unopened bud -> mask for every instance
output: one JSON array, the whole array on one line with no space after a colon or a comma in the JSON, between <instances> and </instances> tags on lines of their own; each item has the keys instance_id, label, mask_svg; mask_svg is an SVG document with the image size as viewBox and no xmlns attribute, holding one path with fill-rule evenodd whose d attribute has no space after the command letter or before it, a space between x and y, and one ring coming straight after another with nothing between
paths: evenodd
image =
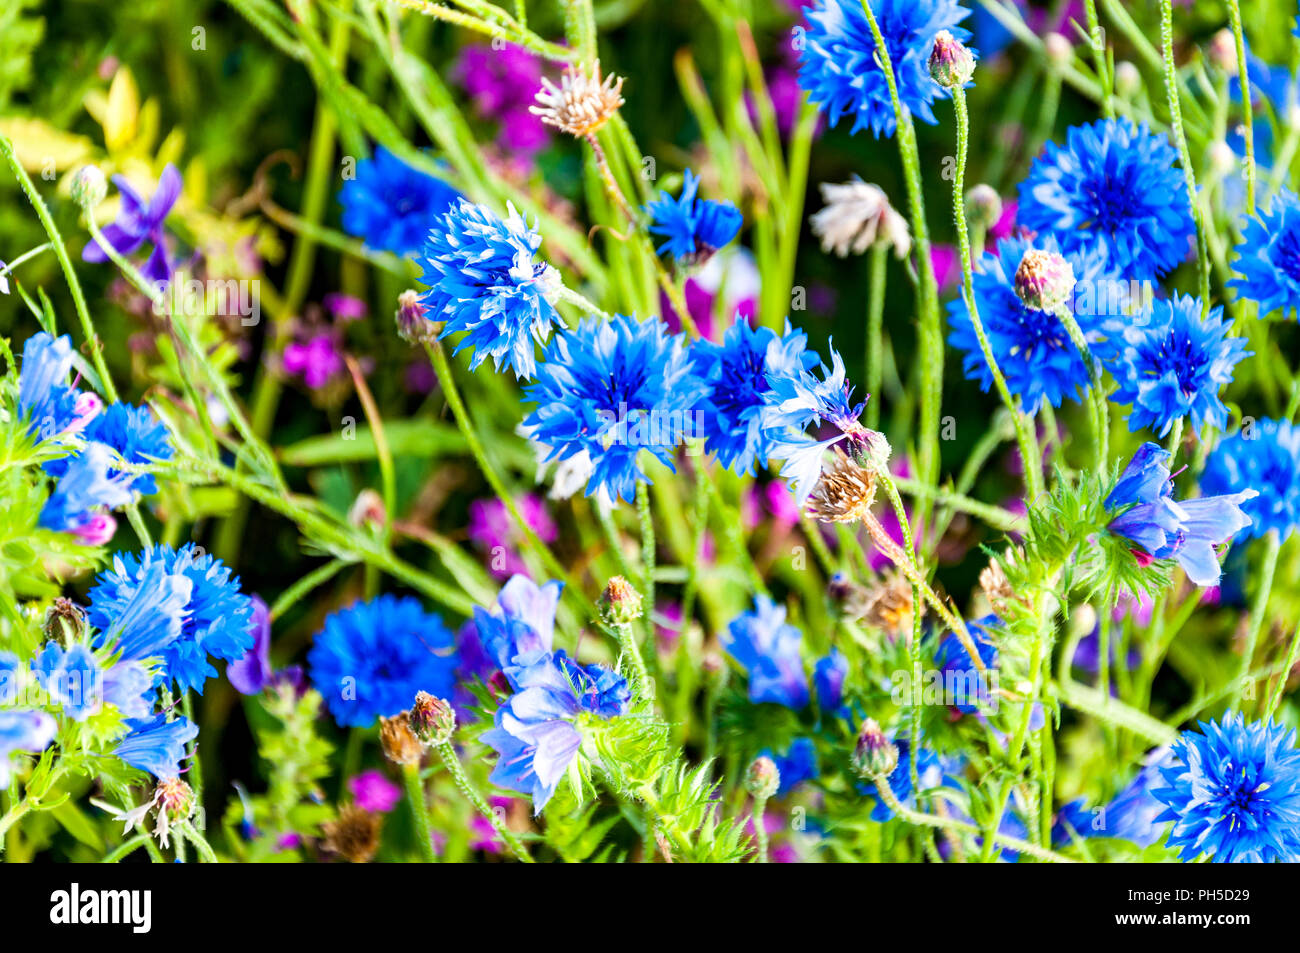
<instances>
[{"instance_id":1,"label":"unopened bud","mask_svg":"<svg viewBox=\"0 0 1300 953\"><path fill-rule=\"evenodd\" d=\"M622 576L614 576L609 580L601 598L601 613L606 623L612 626L628 625L641 618L643 611L643 599L639 592Z\"/></svg>"},{"instance_id":2,"label":"unopened bud","mask_svg":"<svg viewBox=\"0 0 1300 953\"><path fill-rule=\"evenodd\" d=\"M884 733L874 719L867 719L862 726L855 748L852 760L855 769L866 780L882 780L888 777L897 767L899 759L898 749Z\"/></svg>"},{"instance_id":3,"label":"unopened bud","mask_svg":"<svg viewBox=\"0 0 1300 953\"><path fill-rule=\"evenodd\" d=\"M1068 38L1057 32L1049 32L1044 38L1044 50L1049 64L1058 70L1069 65L1073 58L1074 49Z\"/></svg>"},{"instance_id":4,"label":"unopened bud","mask_svg":"<svg viewBox=\"0 0 1300 953\"><path fill-rule=\"evenodd\" d=\"M780 780L779 770L771 758L763 756L756 759L751 763L746 773L744 783L747 791L757 799L766 800L774 796L779 788Z\"/></svg>"},{"instance_id":5,"label":"unopened bud","mask_svg":"<svg viewBox=\"0 0 1300 953\"><path fill-rule=\"evenodd\" d=\"M992 186L981 183L972 187L965 196L965 210L968 221L974 226L985 229L992 227L1000 218L1003 212L1003 203L1001 198Z\"/></svg>"},{"instance_id":6,"label":"unopened bud","mask_svg":"<svg viewBox=\"0 0 1300 953\"><path fill-rule=\"evenodd\" d=\"M448 743L456 730L456 719L454 710L449 702L422 691L417 694L409 716L409 726L416 737L425 745L431 747Z\"/></svg>"},{"instance_id":7,"label":"unopened bud","mask_svg":"<svg viewBox=\"0 0 1300 953\"><path fill-rule=\"evenodd\" d=\"M1141 87L1142 79L1138 68L1131 61L1120 61L1115 65L1114 76L1115 92L1121 99L1130 100L1137 94Z\"/></svg>"},{"instance_id":8,"label":"unopened bud","mask_svg":"<svg viewBox=\"0 0 1300 953\"><path fill-rule=\"evenodd\" d=\"M1239 159L1229 144L1222 140L1216 140L1209 145L1207 149L1208 164L1212 175L1216 178L1222 178L1232 172L1237 165Z\"/></svg>"},{"instance_id":9,"label":"unopened bud","mask_svg":"<svg viewBox=\"0 0 1300 953\"><path fill-rule=\"evenodd\" d=\"M391 761L400 765L410 765L419 764L425 748L412 730L410 722L410 712L403 712L396 716L390 717L381 717L380 740L384 754Z\"/></svg>"},{"instance_id":10,"label":"unopened bud","mask_svg":"<svg viewBox=\"0 0 1300 953\"><path fill-rule=\"evenodd\" d=\"M84 165L73 174L71 181L71 194L74 201L84 209L94 208L103 202L107 195L107 182L103 172L95 165Z\"/></svg>"},{"instance_id":11,"label":"unopened bud","mask_svg":"<svg viewBox=\"0 0 1300 953\"><path fill-rule=\"evenodd\" d=\"M398 308L395 314L395 319L399 337L410 344L422 344L436 339L441 325L426 318L427 309L418 292L408 289L398 296Z\"/></svg>"},{"instance_id":12,"label":"unopened bud","mask_svg":"<svg viewBox=\"0 0 1300 953\"><path fill-rule=\"evenodd\" d=\"M1024 255L1015 275L1015 290L1022 302L1030 309L1057 313L1068 303L1073 293L1076 281L1071 265L1058 253L1030 248Z\"/></svg>"},{"instance_id":13,"label":"unopened bud","mask_svg":"<svg viewBox=\"0 0 1300 953\"><path fill-rule=\"evenodd\" d=\"M348 513L348 520L351 525L360 528L373 530L382 528L387 522L386 512L383 500L379 493L372 489L366 488L359 493Z\"/></svg>"},{"instance_id":14,"label":"unopened bud","mask_svg":"<svg viewBox=\"0 0 1300 953\"><path fill-rule=\"evenodd\" d=\"M159 815L165 815L167 820L173 823L189 819L195 805L195 796L191 787L178 777L159 779L155 789L155 802Z\"/></svg>"},{"instance_id":15,"label":"unopened bud","mask_svg":"<svg viewBox=\"0 0 1300 953\"><path fill-rule=\"evenodd\" d=\"M973 53L947 30L942 30L936 35L929 60L929 69L931 77L941 86L947 89L952 89L963 86L970 81L975 69L975 59Z\"/></svg>"},{"instance_id":16,"label":"unopened bud","mask_svg":"<svg viewBox=\"0 0 1300 953\"><path fill-rule=\"evenodd\" d=\"M1238 65L1235 38L1231 30L1223 28L1214 35L1209 44L1208 57L1211 62L1229 76L1235 76L1238 72Z\"/></svg>"},{"instance_id":17,"label":"unopened bud","mask_svg":"<svg viewBox=\"0 0 1300 953\"><path fill-rule=\"evenodd\" d=\"M63 597L57 597L46 612L43 624L44 633L48 639L56 641L66 648L79 640L85 631L87 618L84 610L70 599Z\"/></svg>"}]
</instances>

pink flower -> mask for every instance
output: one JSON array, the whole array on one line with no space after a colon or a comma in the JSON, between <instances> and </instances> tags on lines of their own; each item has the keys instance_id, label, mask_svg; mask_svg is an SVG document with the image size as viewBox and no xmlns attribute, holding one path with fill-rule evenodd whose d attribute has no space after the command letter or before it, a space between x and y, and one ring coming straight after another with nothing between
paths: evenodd
<instances>
[{"instance_id":1,"label":"pink flower","mask_svg":"<svg viewBox=\"0 0 1300 953\"><path fill-rule=\"evenodd\" d=\"M314 390L322 388L344 372L345 365L338 335L332 330L325 330L309 334L304 342L291 342L284 349L282 364L284 371L291 375L300 375L308 387Z\"/></svg>"},{"instance_id":2,"label":"pink flower","mask_svg":"<svg viewBox=\"0 0 1300 953\"><path fill-rule=\"evenodd\" d=\"M376 813L386 813L392 810L401 797L401 791L399 787L388 780L379 770L368 770L348 780L347 785L355 800L357 805L365 810Z\"/></svg>"}]
</instances>

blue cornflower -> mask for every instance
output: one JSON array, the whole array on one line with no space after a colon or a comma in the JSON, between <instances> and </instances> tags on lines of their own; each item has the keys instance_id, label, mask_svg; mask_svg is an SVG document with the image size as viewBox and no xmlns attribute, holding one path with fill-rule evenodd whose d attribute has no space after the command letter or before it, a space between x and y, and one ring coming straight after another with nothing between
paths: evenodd
<instances>
[{"instance_id":1,"label":"blue cornflower","mask_svg":"<svg viewBox=\"0 0 1300 953\"><path fill-rule=\"evenodd\" d=\"M552 650L555 614L564 583L557 581L550 581L540 586L523 574L515 574L503 586L492 609L474 608L474 622L482 649L496 662L496 667L504 672L519 655L537 652L548 652Z\"/></svg>"},{"instance_id":2,"label":"blue cornflower","mask_svg":"<svg viewBox=\"0 0 1300 953\"><path fill-rule=\"evenodd\" d=\"M818 761L815 746L811 738L802 737L794 740L784 754L776 753L770 749L764 749L759 756L770 758L778 770L779 778L778 797L786 795L798 785L804 781L816 778L819 773Z\"/></svg>"},{"instance_id":3,"label":"blue cornflower","mask_svg":"<svg viewBox=\"0 0 1300 953\"><path fill-rule=\"evenodd\" d=\"M812 492L821 474L823 456L828 448L847 440L852 456L868 458L875 466L883 466L888 461L889 447L883 435L865 428L857 421L865 403L852 403L852 387L847 383L843 358L831 347L832 368L820 364L821 379L809 368L819 360L815 353L806 351L806 336L798 333L770 343L767 355L767 374L768 390L763 393L762 425L770 444L769 457L781 462L781 471L801 505ZM819 441L804 431L810 425L821 426L824 422L835 426L839 433Z\"/></svg>"},{"instance_id":4,"label":"blue cornflower","mask_svg":"<svg viewBox=\"0 0 1300 953\"><path fill-rule=\"evenodd\" d=\"M125 403L117 403L109 406L91 418L80 432L85 441L103 444L115 451L129 464L142 465L171 458L174 452L166 427L147 406L137 406ZM110 479L122 478L130 488L145 497L159 492L153 474L131 474L111 468L108 474ZM45 465L46 472L59 477L72 463L67 457L51 461Z\"/></svg>"},{"instance_id":5,"label":"blue cornflower","mask_svg":"<svg viewBox=\"0 0 1300 953\"><path fill-rule=\"evenodd\" d=\"M798 629L786 623L786 609L764 595L755 596L755 608L732 621L722 639L724 647L749 674L749 700L754 703L772 702L797 710L805 707L809 701L809 689L801 655L802 634Z\"/></svg>"},{"instance_id":6,"label":"blue cornflower","mask_svg":"<svg viewBox=\"0 0 1300 953\"><path fill-rule=\"evenodd\" d=\"M994 701L990 695L988 680L983 677L960 639L951 631L942 638L935 656L951 706L963 714L973 714L983 707L988 708ZM990 633L1000 623L996 615L988 615L967 624L981 662L986 670L994 669L998 663L999 650Z\"/></svg>"},{"instance_id":7,"label":"blue cornflower","mask_svg":"<svg viewBox=\"0 0 1300 953\"><path fill-rule=\"evenodd\" d=\"M532 796L535 814L541 812L580 749L583 737L577 722L580 716L594 716L606 720L626 713L630 694L625 678L599 665L582 665L570 659L563 650L529 653L505 671L516 692L496 711L493 728L483 733L481 740L500 755L490 779L496 785Z\"/></svg>"},{"instance_id":8,"label":"blue cornflower","mask_svg":"<svg viewBox=\"0 0 1300 953\"><path fill-rule=\"evenodd\" d=\"M425 612L417 600L383 595L369 602L360 602L328 616L308 655L312 683L323 695L334 719L342 726L370 727L379 716L393 716L409 708L419 690L438 697L449 698L453 689L456 660L453 634L438 616Z\"/></svg>"},{"instance_id":9,"label":"blue cornflower","mask_svg":"<svg viewBox=\"0 0 1300 953\"><path fill-rule=\"evenodd\" d=\"M848 660L838 648L832 647L830 653L817 661L814 667L813 682L819 710L827 714L847 715L847 709L843 702L843 685L848 673Z\"/></svg>"},{"instance_id":10,"label":"blue cornflower","mask_svg":"<svg viewBox=\"0 0 1300 953\"><path fill-rule=\"evenodd\" d=\"M19 380L18 406L20 415L29 421L29 428L41 441L70 429L78 419L76 409L78 390L66 383L73 364L73 351L70 338L66 335L55 338L43 331L28 338L24 344Z\"/></svg>"},{"instance_id":11,"label":"blue cornflower","mask_svg":"<svg viewBox=\"0 0 1300 953\"><path fill-rule=\"evenodd\" d=\"M869 127L876 137L892 136L897 122L885 75L879 64L874 36L860 0L817 0L805 13L808 23L798 83L808 92L809 100L825 110L832 128L846 115L854 115L853 133ZM970 14L955 0L876 0L872 7L892 65L902 106L921 121L934 125L933 101L944 97L944 90L930 77L928 62L936 34L945 29L964 43L972 34L957 25Z\"/></svg>"},{"instance_id":12,"label":"blue cornflower","mask_svg":"<svg viewBox=\"0 0 1300 953\"><path fill-rule=\"evenodd\" d=\"M141 568L137 576L137 584L110 608L95 616L99 631L94 644L96 648L105 648L123 660L163 660L168 647L180 639L186 618L186 609L193 595L194 583L185 574L173 574L165 561L153 560Z\"/></svg>"},{"instance_id":13,"label":"blue cornflower","mask_svg":"<svg viewBox=\"0 0 1300 953\"><path fill-rule=\"evenodd\" d=\"M1272 197L1268 212L1260 210L1257 218L1247 219L1241 242L1238 246L1234 269L1240 276L1229 283L1243 297L1258 303L1262 317L1279 311L1293 316L1300 311L1300 199L1288 189L1282 189Z\"/></svg>"},{"instance_id":14,"label":"blue cornflower","mask_svg":"<svg viewBox=\"0 0 1300 953\"><path fill-rule=\"evenodd\" d=\"M1167 807L1156 821L1174 821L1166 844L1180 849L1183 862L1208 853L1215 862L1300 862L1300 752L1295 749L1295 729L1269 722L1246 723L1241 712L1225 714L1218 722L1199 722L1200 732L1183 732L1171 747L1179 763L1160 769L1165 785L1150 792Z\"/></svg>"},{"instance_id":15,"label":"blue cornflower","mask_svg":"<svg viewBox=\"0 0 1300 953\"><path fill-rule=\"evenodd\" d=\"M179 717L172 721L166 721L166 713L159 713L147 719L130 722L132 730L118 743L113 752L118 757L135 768L148 772L158 779L174 778L179 776L181 763L186 756L185 746L197 737L199 727L184 717Z\"/></svg>"},{"instance_id":16,"label":"blue cornflower","mask_svg":"<svg viewBox=\"0 0 1300 953\"><path fill-rule=\"evenodd\" d=\"M343 207L342 227L350 235L361 238L368 247L405 255L419 250L434 219L445 212L461 195L443 180L409 165L381 146L376 148L373 158L360 160L356 166L355 177L345 182L337 197Z\"/></svg>"},{"instance_id":17,"label":"blue cornflower","mask_svg":"<svg viewBox=\"0 0 1300 953\"><path fill-rule=\"evenodd\" d=\"M90 542L101 542L96 536L96 516L101 508L110 510L130 503L134 498L130 475L120 473L113 468L115 459L111 450L102 444L90 443L76 456L69 460L53 491L43 506L39 519L40 525L48 529L77 533Z\"/></svg>"},{"instance_id":18,"label":"blue cornflower","mask_svg":"<svg viewBox=\"0 0 1300 953\"><path fill-rule=\"evenodd\" d=\"M12 776L11 757L16 752L40 753L53 741L57 733L57 724L54 718L46 712L35 709L0 709L0 790L7 790ZM0 673L13 666L0 656Z\"/></svg>"},{"instance_id":19,"label":"blue cornflower","mask_svg":"<svg viewBox=\"0 0 1300 953\"><path fill-rule=\"evenodd\" d=\"M89 621L102 632L109 633L123 627L122 619L135 618L130 609L150 604L147 596L143 602L134 602L141 588L150 589L158 605L173 605L185 588L166 577L183 577L191 583L179 637L159 646L167 635L166 631L156 638L142 635L139 650L162 658L161 678L174 682L180 691L192 688L201 694L205 680L218 674L209 661L209 655L229 661L242 657L254 643L252 599L240 591L238 578L218 559L197 549L192 542L177 550L162 543L136 554L115 555L112 569L99 575L97 586L90 592Z\"/></svg>"},{"instance_id":20,"label":"blue cornflower","mask_svg":"<svg viewBox=\"0 0 1300 953\"><path fill-rule=\"evenodd\" d=\"M1184 178L1177 166L1177 154L1165 134L1154 134L1125 117L1069 129L1064 147L1049 142L1019 188L1018 224L1042 235L1052 235L1066 254L1093 248L1102 250L1112 266L1128 278L1147 279L1164 275L1188 257L1188 243L1195 231Z\"/></svg>"},{"instance_id":21,"label":"blue cornflower","mask_svg":"<svg viewBox=\"0 0 1300 953\"><path fill-rule=\"evenodd\" d=\"M511 205L504 221L487 208L461 199L457 205L433 222L419 259L425 267L421 281L431 289L422 296L426 320L446 322L440 337L466 332L454 352L474 347L471 371L490 355L497 371L512 368L518 378L531 379L535 372L534 341L544 344L552 326L566 327L551 299L561 285L560 277L550 265L534 258L542 238Z\"/></svg>"},{"instance_id":22,"label":"blue cornflower","mask_svg":"<svg viewBox=\"0 0 1300 953\"><path fill-rule=\"evenodd\" d=\"M593 318L582 321L576 328L557 335L546 350L545 362L539 367L536 382L525 389L525 399L539 405L524 421L536 441L551 448L546 460L567 460L586 452L593 467L586 486L587 496L602 490L611 498L635 499L636 482L647 479L636 459L643 448L671 468L673 452L685 435L699 433L694 424L700 402L708 393L708 385L698 375L682 337L669 334L665 325L656 319L637 320L617 314L608 322Z\"/></svg>"},{"instance_id":23,"label":"blue cornflower","mask_svg":"<svg viewBox=\"0 0 1300 953\"><path fill-rule=\"evenodd\" d=\"M1119 386L1110 399L1118 404L1133 404L1128 424L1133 432L1147 426L1164 437L1178 420L1190 417L1193 429L1198 432L1206 425L1221 429L1227 420L1227 409L1218 395L1221 388L1232 382L1234 366L1249 354L1243 338L1226 336L1234 323L1223 319L1223 309L1217 306L1204 315L1200 299L1176 294L1171 299L1153 301L1149 311L1133 320L1115 319L1105 325L1108 341L1098 350Z\"/></svg>"},{"instance_id":24,"label":"blue cornflower","mask_svg":"<svg viewBox=\"0 0 1300 953\"><path fill-rule=\"evenodd\" d=\"M1201 477L1201 488L1204 493L1231 493L1249 489L1258 493L1241 507L1250 519L1249 530L1242 535L1261 537L1275 529L1283 539L1300 523L1300 429L1287 421L1264 418L1247 425L1236 433L1223 439L1210 455Z\"/></svg>"},{"instance_id":25,"label":"blue cornflower","mask_svg":"<svg viewBox=\"0 0 1300 953\"><path fill-rule=\"evenodd\" d=\"M172 264L167 254L163 223L180 195L182 184L181 174L169 162L161 175L158 187L148 202L141 198L124 176L114 175L111 179L121 192L122 206L118 218L102 229L102 236L122 256L130 255L148 240L154 244L153 250L141 271L153 283L167 282L171 278ZM107 253L93 238L83 249L82 258L86 262L101 263L109 260Z\"/></svg>"},{"instance_id":26,"label":"blue cornflower","mask_svg":"<svg viewBox=\"0 0 1300 953\"><path fill-rule=\"evenodd\" d=\"M700 404L706 449L714 453L723 465L737 473L752 475L757 463L766 461L771 454L773 435L762 426L763 393L768 390L769 352L775 355L793 351L798 370L809 371L818 363L817 355L796 344L796 339L806 340L806 335L787 324L783 336L768 328L755 328L739 313L719 344L700 338L691 348L697 372L710 386L709 396Z\"/></svg>"},{"instance_id":27,"label":"blue cornflower","mask_svg":"<svg viewBox=\"0 0 1300 953\"><path fill-rule=\"evenodd\" d=\"M65 650L57 641L49 641L32 661L32 671L39 685L62 710L75 721L80 722L101 711L105 703L115 706L128 719L148 718L152 711L152 675L139 661L119 661L105 669L86 645L74 644Z\"/></svg>"},{"instance_id":28,"label":"blue cornflower","mask_svg":"<svg viewBox=\"0 0 1300 953\"><path fill-rule=\"evenodd\" d=\"M1127 840L1141 847L1148 847L1160 841L1168 825L1156 820L1165 808L1153 795L1152 790L1162 784L1161 769L1173 765L1174 759L1168 746L1152 751L1139 773L1111 801L1098 808L1089 808L1083 798L1072 801L1063 807L1053 827L1053 843L1060 845L1070 844L1077 837L1101 837Z\"/></svg>"},{"instance_id":29,"label":"blue cornflower","mask_svg":"<svg viewBox=\"0 0 1300 953\"><path fill-rule=\"evenodd\" d=\"M1245 489L1233 494L1208 496L1175 502L1172 498L1172 481L1167 463L1171 454L1158 445L1147 442L1136 452L1105 502L1106 510L1122 510L1109 523L1108 530L1137 544L1142 554L1157 559L1175 559L1191 581L1200 586L1218 585L1221 571L1215 548L1252 522L1243 504L1257 495L1254 489Z\"/></svg>"},{"instance_id":30,"label":"blue cornflower","mask_svg":"<svg viewBox=\"0 0 1300 953\"><path fill-rule=\"evenodd\" d=\"M1015 276L1026 251L1033 249L1060 254L1059 244L1048 235L1031 240L1015 236L1001 240L994 252L985 253L972 281L976 306L990 346L1012 395L1020 397L1027 413L1036 413L1044 400L1058 408L1066 397L1075 399L1090 386L1089 371L1057 314L1027 307L1015 291ZM1097 250L1082 249L1064 255L1076 278L1073 312L1085 336L1093 337L1106 317L1122 314L1128 303L1129 286ZM986 393L994 386L994 378L981 348L965 300L961 296L949 303L950 343L964 353L963 368L967 379L978 381Z\"/></svg>"},{"instance_id":31,"label":"blue cornflower","mask_svg":"<svg viewBox=\"0 0 1300 953\"><path fill-rule=\"evenodd\" d=\"M648 203L644 209L654 219L647 231L668 239L656 249L657 253L670 252L676 261L687 266L704 262L717 250L730 242L735 237L743 223L742 213L729 202L718 202L697 198L700 179L687 168L680 197L673 199L666 191L661 191L659 200Z\"/></svg>"}]
</instances>

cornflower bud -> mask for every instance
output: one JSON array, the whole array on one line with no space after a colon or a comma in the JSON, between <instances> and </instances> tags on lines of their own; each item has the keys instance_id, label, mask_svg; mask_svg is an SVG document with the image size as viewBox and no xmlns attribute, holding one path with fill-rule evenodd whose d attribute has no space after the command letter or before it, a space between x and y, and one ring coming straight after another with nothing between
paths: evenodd
<instances>
[{"instance_id":1,"label":"cornflower bud","mask_svg":"<svg viewBox=\"0 0 1300 953\"><path fill-rule=\"evenodd\" d=\"M777 767L770 757L762 756L754 760L748 767L744 781L746 789L754 798L761 800L767 800L776 794L780 784L780 775Z\"/></svg>"},{"instance_id":2,"label":"cornflower bud","mask_svg":"<svg viewBox=\"0 0 1300 953\"><path fill-rule=\"evenodd\" d=\"M1132 62L1124 60L1116 64L1114 68L1114 82L1116 94L1122 99L1128 100L1133 98L1141 88L1142 78L1138 69Z\"/></svg>"},{"instance_id":3,"label":"cornflower bud","mask_svg":"<svg viewBox=\"0 0 1300 953\"><path fill-rule=\"evenodd\" d=\"M1003 212L1003 203L1001 198L992 186L982 183L972 186L965 196L965 210L967 219L971 225L984 229L988 229L997 223Z\"/></svg>"},{"instance_id":4,"label":"cornflower bud","mask_svg":"<svg viewBox=\"0 0 1300 953\"><path fill-rule=\"evenodd\" d=\"M381 717L380 741L385 756L391 761L400 765L411 765L418 764L423 754L424 747L413 731L411 725L411 713L408 711L392 717Z\"/></svg>"},{"instance_id":5,"label":"cornflower bud","mask_svg":"<svg viewBox=\"0 0 1300 953\"><path fill-rule=\"evenodd\" d=\"M620 626L630 624L641 618L643 613L643 599L639 592L620 574L610 578L601 598L601 610L603 621L612 626Z\"/></svg>"},{"instance_id":6,"label":"cornflower bud","mask_svg":"<svg viewBox=\"0 0 1300 953\"><path fill-rule=\"evenodd\" d=\"M896 769L899 759L898 749L883 732L875 720L869 718L864 722L857 741L852 759L854 767L863 778L873 781L886 779Z\"/></svg>"},{"instance_id":7,"label":"cornflower bud","mask_svg":"<svg viewBox=\"0 0 1300 953\"><path fill-rule=\"evenodd\" d=\"M65 649L78 641L85 631L87 618L84 610L70 599L63 597L57 597L46 611L43 623L44 632L47 638L59 642Z\"/></svg>"},{"instance_id":8,"label":"cornflower bud","mask_svg":"<svg viewBox=\"0 0 1300 953\"><path fill-rule=\"evenodd\" d=\"M1030 309L1055 313L1064 307L1072 296L1076 281L1071 265L1058 253L1030 248L1024 255L1015 275L1015 290L1022 302Z\"/></svg>"},{"instance_id":9,"label":"cornflower bud","mask_svg":"<svg viewBox=\"0 0 1300 953\"><path fill-rule=\"evenodd\" d=\"M963 86L970 81L975 69L975 58L969 49L946 30L941 30L935 37L934 44L929 60L929 72L933 79L941 86L947 89L952 89Z\"/></svg>"},{"instance_id":10,"label":"cornflower bud","mask_svg":"<svg viewBox=\"0 0 1300 953\"><path fill-rule=\"evenodd\" d=\"M448 702L421 690L417 694L409 716L409 727L416 737L426 746L431 747L441 745L451 740L456 728L456 719L454 710Z\"/></svg>"},{"instance_id":11,"label":"cornflower bud","mask_svg":"<svg viewBox=\"0 0 1300 953\"><path fill-rule=\"evenodd\" d=\"M1058 32L1049 32L1044 38L1044 50L1049 64L1054 68L1059 70L1069 65L1073 58L1074 52L1073 46L1067 38Z\"/></svg>"},{"instance_id":12,"label":"cornflower bud","mask_svg":"<svg viewBox=\"0 0 1300 953\"><path fill-rule=\"evenodd\" d=\"M436 339L441 326L436 322L430 321L426 316L427 309L418 292L408 288L399 295L395 320L399 337L410 344L422 344Z\"/></svg>"},{"instance_id":13,"label":"cornflower bud","mask_svg":"<svg viewBox=\"0 0 1300 953\"><path fill-rule=\"evenodd\" d=\"M103 172L95 165L86 165L79 168L73 175L71 182L71 194L74 201L83 209L94 208L103 202L107 195L107 182Z\"/></svg>"}]
</instances>

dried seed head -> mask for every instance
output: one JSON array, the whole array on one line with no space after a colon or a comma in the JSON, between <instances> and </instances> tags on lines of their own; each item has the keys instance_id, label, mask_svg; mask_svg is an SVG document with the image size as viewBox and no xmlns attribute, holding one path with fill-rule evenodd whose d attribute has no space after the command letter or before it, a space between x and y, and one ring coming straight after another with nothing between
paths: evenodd
<instances>
[{"instance_id":1,"label":"dried seed head","mask_svg":"<svg viewBox=\"0 0 1300 953\"><path fill-rule=\"evenodd\" d=\"M820 189L825 206L810 218L814 234L819 237L823 251L833 251L840 257L846 257L849 253L862 254L869 248L892 247L898 259L906 257L911 248L911 238L907 222L890 204L887 196L879 187L855 177L852 181L840 184L822 183Z\"/></svg>"},{"instance_id":2,"label":"dried seed head","mask_svg":"<svg viewBox=\"0 0 1300 953\"><path fill-rule=\"evenodd\" d=\"M875 496L876 480L874 474L849 458L836 447L835 460L823 472L807 503L809 515L822 522L858 522L869 512Z\"/></svg>"},{"instance_id":3,"label":"dried seed head","mask_svg":"<svg viewBox=\"0 0 1300 953\"><path fill-rule=\"evenodd\" d=\"M366 863L372 859L379 846L379 836L382 822L380 817L365 810L352 803L341 805L337 819L322 825L326 837L323 845L326 850L339 854L352 863Z\"/></svg>"},{"instance_id":4,"label":"dried seed head","mask_svg":"<svg viewBox=\"0 0 1300 953\"><path fill-rule=\"evenodd\" d=\"M380 742L385 755L389 760L401 765L418 764L423 754L424 747L411 728L410 711L391 717L381 717Z\"/></svg>"},{"instance_id":5,"label":"dried seed head","mask_svg":"<svg viewBox=\"0 0 1300 953\"><path fill-rule=\"evenodd\" d=\"M1015 593L1000 563L995 560L991 560L979 575L979 583L993 610L998 616L1004 616L1009 602L1015 598Z\"/></svg>"},{"instance_id":6,"label":"dried seed head","mask_svg":"<svg viewBox=\"0 0 1300 953\"><path fill-rule=\"evenodd\" d=\"M883 732L875 719L867 719L863 725L857 741L852 759L854 767L863 778L874 781L888 778L898 765L899 757L898 749Z\"/></svg>"},{"instance_id":7,"label":"dried seed head","mask_svg":"<svg viewBox=\"0 0 1300 953\"><path fill-rule=\"evenodd\" d=\"M912 585L901 573L894 572L885 576L878 585L870 590L862 618L867 623L888 633L896 633L910 629L915 608ZM925 612L923 603L920 611Z\"/></svg>"},{"instance_id":8,"label":"dried seed head","mask_svg":"<svg viewBox=\"0 0 1300 953\"><path fill-rule=\"evenodd\" d=\"M1071 264L1058 253L1031 248L1025 252L1015 276L1015 290L1022 302L1030 309L1055 313L1065 306L1073 293L1076 281Z\"/></svg>"},{"instance_id":9,"label":"dried seed head","mask_svg":"<svg viewBox=\"0 0 1300 953\"><path fill-rule=\"evenodd\" d=\"M929 71L932 78L941 86L947 89L952 89L963 86L970 81L975 69L975 58L969 49L946 30L942 30L936 35L929 60Z\"/></svg>"},{"instance_id":10,"label":"dried seed head","mask_svg":"<svg viewBox=\"0 0 1300 953\"><path fill-rule=\"evenodd\" d=\"M87 618L84 609L66 597L57 597L46 611L43 628L47 638L58 642L66 649L78 640L85 631Z\"/></svg>"},{"instance_id":11,"label":"dried seed head","mask_svg":"<svg viewBox=\"0 0 1300 953\"><path fill-rule=\"evenodd\" d=\"M766 800L775 795L780 786L780 775L777 767L771 758L763 756L756 759L752 762L747 770L744 782L746 790L757 799Z\"/></svg>"},{"instance_id":12,"label":"dried seed head","mask_svg":"<svg viewBox=\"0 0 1300 953\"><path fill-rule=\"evenodd\" d=\"M409 717L409 726L416 737L426 746L436 746L449 742L455 732L456 722L454 709L448 702L429 693L422 691L417 693Z\"/></svg>"},{"instance_id":13,"label":"dried seed head","mask_svg":"<svg viewBox=\"0 0 1300 953\"><path fill-rule=\"evenodd\" d=\"M589 77L584 64L570 65L563 76L559 87L545 77L542 81L542 88L536 95L536 104L529 107L531 112L540 117L543 123L555 127L576 137L585 137L593 134L606 124L624 102L620 92L625 79L612 74L602 79L599 61L595 61Z\"/></svg>"}]
</instances>

